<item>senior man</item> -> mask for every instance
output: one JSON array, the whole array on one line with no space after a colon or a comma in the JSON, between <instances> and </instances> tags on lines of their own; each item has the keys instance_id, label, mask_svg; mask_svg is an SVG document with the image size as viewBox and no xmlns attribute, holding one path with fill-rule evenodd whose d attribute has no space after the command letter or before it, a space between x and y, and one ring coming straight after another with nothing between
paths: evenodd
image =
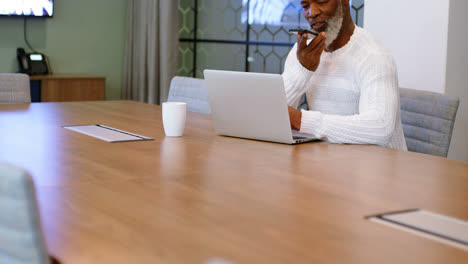
<instances>
[{"instance_id":1,"label":"senior man","mask_svg":"<svg viewBox=\"0 0 468 264\"><path fill-rule=\"evenodd\" d=\"M311 134L318 138L325 139L332 143L367 144L373 144L403 150L407 150L401 122L397 71L393 56L379 41L366 30L355 25L352 20L350 12L349 0L302 0L301 4L306 18L312 30L320 34L314 38L308 41L308 34L299 34L297 42L288 56L283 74L286 94L288 102L291 126L303 133ZM298 111L297 108L304 92L306 95L310 111Z\"/></svg>"}]
</instances>

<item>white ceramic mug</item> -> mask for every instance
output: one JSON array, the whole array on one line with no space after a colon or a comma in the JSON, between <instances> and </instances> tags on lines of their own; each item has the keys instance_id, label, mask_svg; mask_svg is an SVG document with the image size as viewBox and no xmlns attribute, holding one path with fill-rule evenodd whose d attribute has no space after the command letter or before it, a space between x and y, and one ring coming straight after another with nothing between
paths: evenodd
<instances>
[{"instance_id":1,"label":"white ceramic mug","mask_svg":"<svg viewBox=\"0 0 468 264\"><path fill-rule=\"evenodd\" d=\"M179 137L183 135L185 126L186 118L186 111L187 105L183 102L164 102L162 106L162 116L164 129L166 137Z\"/></svg>"}]
</instances>

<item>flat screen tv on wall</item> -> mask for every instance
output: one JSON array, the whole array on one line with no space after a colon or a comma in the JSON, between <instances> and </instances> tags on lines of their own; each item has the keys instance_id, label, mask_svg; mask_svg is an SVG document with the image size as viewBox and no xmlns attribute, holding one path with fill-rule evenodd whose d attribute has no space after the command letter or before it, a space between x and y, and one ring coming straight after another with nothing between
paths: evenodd
<instances>
[{"instance_id":1,"label":"flat screen tv on wall","mask_svg":"<svg viewBox=\"0 0 468 264\"><path fill-rule=\"evenodd\" d=\"M17 16L40 17L52 17L54 9L54 0L0 0L0 16Z\"/></svg>"}]
</instances>

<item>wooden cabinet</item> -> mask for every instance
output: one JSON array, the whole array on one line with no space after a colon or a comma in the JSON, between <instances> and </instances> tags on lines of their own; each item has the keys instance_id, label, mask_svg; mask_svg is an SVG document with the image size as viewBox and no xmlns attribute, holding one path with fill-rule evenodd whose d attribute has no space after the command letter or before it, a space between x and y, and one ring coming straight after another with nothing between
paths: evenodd
<instances>
[{"instance_id":1,"label":"wooden cabinet","mask_svg":"<svg viewBox=\"0 0 468 264\"><path fill-rule=\"evenodd\" d=\"M39 92L35 91L41 99L32 101L49 102L81 101L86 101L105 100L105 77L82 75L36 75L30 77L31 82L40 82L39 87ZM31 85L32 89L38 85ZM32 90L32 96L34 93Z\"/></svg>"}]
</instances>

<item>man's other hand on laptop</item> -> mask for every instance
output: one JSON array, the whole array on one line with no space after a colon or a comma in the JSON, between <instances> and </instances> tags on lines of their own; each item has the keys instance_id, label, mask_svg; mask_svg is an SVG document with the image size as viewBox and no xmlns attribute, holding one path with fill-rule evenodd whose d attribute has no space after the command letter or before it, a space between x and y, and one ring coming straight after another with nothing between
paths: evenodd
<instances>
[{"instance_id":1,"label":"man's other hand on laptop","mask_svg":"<svg viewBox=\"0 0 468 264\"><path fill-rule=\"evenodd\" d=\"M302 113L298 110L289 106L288 107L289 115L291 126L292 128L296 130L300 130L301 124Z\"/></svg>"}]
</instances>

